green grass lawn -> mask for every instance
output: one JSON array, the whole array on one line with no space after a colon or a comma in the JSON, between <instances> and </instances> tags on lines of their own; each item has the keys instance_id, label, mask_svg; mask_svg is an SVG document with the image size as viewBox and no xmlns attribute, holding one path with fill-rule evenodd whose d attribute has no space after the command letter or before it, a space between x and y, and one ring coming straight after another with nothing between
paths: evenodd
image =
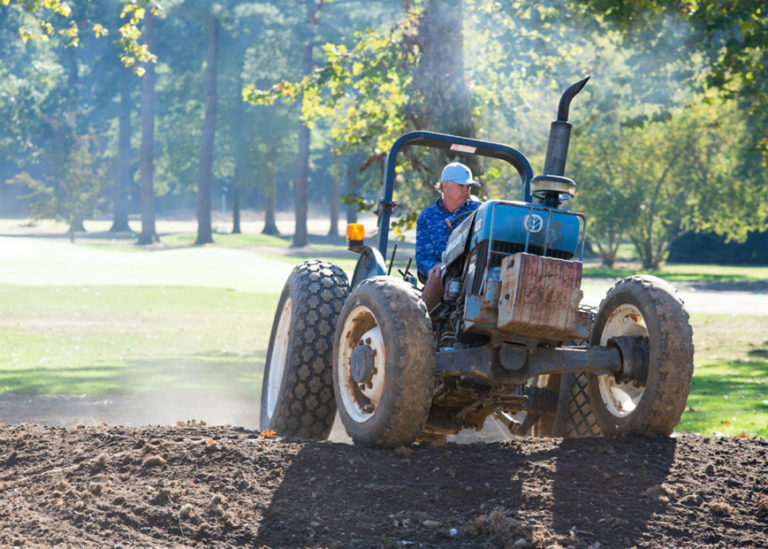
<instances>
[{"instance_id":1,"label":"green grass lawn","mask_svg":"<svg viewBox=\"0 0 768 549\"><path fill-rule=\"evenodd\" d=\"M621 278L637 274L649 274L661 277L671 282L752 282L768 280L768 267L721 266L715 265L703 265L673 264L665 265L661 271L641 270L626 268L614 268L610 269L594 264L585 264L582 275L586 278Z\"/></svg>"},{"instance_id":2,"label":"green grass lawn","mask_svg":"<svg viewBox=\"0 0 768 549\"><path fill-rule=\"evenodd\" d=\"M154 249L86 243L69 244L67 240L0 238L0 385L0 393L39 394L83 394L132 393L167 389L224 389L231 394L258 396L270 330L279 292L293 265L303 260L285 250L287 242L280 238L272 255L268 250L274 237L229 235L210 247L185 247L191 234L178 236L178 248ZM693 389L679 431L768 437L768 316L745 315L692 315L696 351ZM671 266L661 275L671 280L734 281L768 280L768 269L702 266ZM339 257L338 246L318 249L320 257L328 250L337 264L351 273L356 257ZM598 276L619 276L632 273L617 272Z\"/></svg>"},{"instance_id":3,"label":"green grass lawn","mask_svg":"<svg viewBox=\"0 0 768 549\"><path fill-rule=\"evenodd\" d=\"M0 358L0 393L46 394L117 393L154 390L217 387L223 384L238 388L245 394L257 394L277 295L242 292L218 288L131 286L28 286L0 284L0 348L5 349Z\"/></svg>"},{"instance_id":4,"label":"green grass lawn","mask_svg":"<svg viewBox=\"0 0 768 549\"><path fill-rule=\"evenodd\" d=\"M768 316L693 315L691 320L694 329L695 365L692 390L688 400L688 409L683 415L678 430L705 434L722 433L728 435L747 435L768 438Z\"/></svg>"}]
</instances>

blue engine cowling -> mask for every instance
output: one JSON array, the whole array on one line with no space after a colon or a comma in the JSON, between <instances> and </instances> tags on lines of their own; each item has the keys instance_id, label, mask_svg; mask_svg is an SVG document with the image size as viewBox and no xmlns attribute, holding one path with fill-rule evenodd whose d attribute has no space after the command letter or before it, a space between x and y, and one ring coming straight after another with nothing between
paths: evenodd
<instances>
[{"instance_id":1,"label":"blue engine cowling","mask_svg":"<svg viewBox=\"0 0 768 549\"><path fill-rule=\"evenodd\" d=\"M468 293L479 294L485 269L499 266L503 257L519 252L524 252L563 259L582 258L586 220L582 214L526 202L493 200L484 203L458 227L451 233L443 258L443 264L446 268L467 251L472 257L473 267L466 282Z\"/></svg>"}]
</instances>

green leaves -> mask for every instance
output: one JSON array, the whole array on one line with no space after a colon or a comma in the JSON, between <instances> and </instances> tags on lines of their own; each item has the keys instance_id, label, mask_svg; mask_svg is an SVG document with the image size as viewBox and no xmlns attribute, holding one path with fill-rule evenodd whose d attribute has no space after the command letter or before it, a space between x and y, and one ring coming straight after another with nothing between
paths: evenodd
<instances>
[{"instance_id":1,"label":"green leaves","mask_svg":"<svg viewBox=\"0 0 768 549\"><path fill-rule=\"evenodd\" d=\"M19 36L24 44L30 41L46 42L56 35L61 36L65 47L77 47L80 43L80 31L87 26L83 21L80 26L72 19L72 10L67 2L60 0L0 0L2 6L15 6L24 10L32 23L19 26ZM117 29L119 36L116 42L121 48L120 58L124 65L130 68L140 77L145 71L139 64L156 61L156 57L148 49L146 44L140 44L141 34L140 25L149 9L155 16L161 13L160 5L151 0L129 0L122 8L119 18L126 21ZM96 38L110 35L104 21L89 22L88 26ZM49 16L64 18L64 23L48 20Z\"/></svg>"}]
</instances>

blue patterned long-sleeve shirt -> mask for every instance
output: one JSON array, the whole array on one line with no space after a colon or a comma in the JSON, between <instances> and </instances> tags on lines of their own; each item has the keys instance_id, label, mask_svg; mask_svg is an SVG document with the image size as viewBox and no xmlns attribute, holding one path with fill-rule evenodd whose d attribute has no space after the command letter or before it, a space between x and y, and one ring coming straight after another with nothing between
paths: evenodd
<instances>
[{"instance_id":1,"label":"blue patterned long-sleeve shirt","mask_svg":"<svg viewBox=\"0 0 768 549\"><path fill-rule=\"evenodd\" d=\"M432 267L440 263L451 232L453 228L453 222L463 215L473 211L481 205L480 201L469 200L461 207L452 213L443 207L442 199L438 199L436 203L422 211L417 221L416 244L416 263L418 272L426 275Z\"/></svg>"}]
</instances>

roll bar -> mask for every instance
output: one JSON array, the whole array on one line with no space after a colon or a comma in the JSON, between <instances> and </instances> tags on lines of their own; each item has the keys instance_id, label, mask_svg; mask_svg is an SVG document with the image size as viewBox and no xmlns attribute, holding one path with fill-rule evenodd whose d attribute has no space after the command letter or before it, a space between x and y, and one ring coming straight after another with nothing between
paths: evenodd
<instances>
[{"instance_id":1,"label":"roll bar","mask_svg":"<svg viewBox=\"0 0 768 549\"><path fill-rule=\"evenodd\" d=\"M389 223L395 204L392 200L394 187L396 160L397 155L400 150L413 145L437 148L462 153L478 155L502 160L512 165L520 175L523 187L522 192L522 201L531 202L530 187L530 182L533 176L531 165L525 156L515 148L498 143L427 131L414 131L405 134L396 140L387 154L383 182L383 193L379 203L379 250L385 258L387 254Z\"/></svg>"}]
</instances>

